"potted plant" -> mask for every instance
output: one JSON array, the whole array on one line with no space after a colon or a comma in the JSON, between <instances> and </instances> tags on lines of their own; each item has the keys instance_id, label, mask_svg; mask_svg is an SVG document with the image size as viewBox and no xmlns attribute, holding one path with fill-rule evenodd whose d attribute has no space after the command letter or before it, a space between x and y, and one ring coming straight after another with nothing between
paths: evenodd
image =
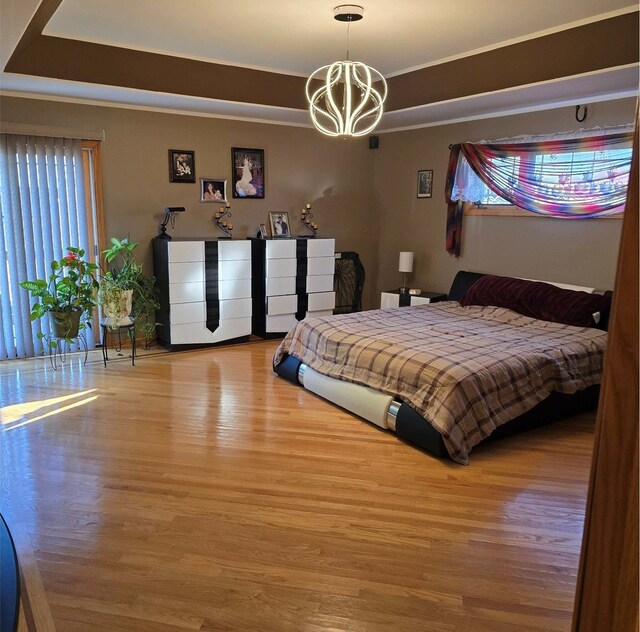
<instances>
[{"instance_id":1,"label":"potted plant","mask_svg":"<svg viewBox=\"0 0 640 632\"><path fill-rule=\"evenodd\" d=\"M51 262L51 273L48 280L41 279L21 282L20 286L30 292L32 296L38 299L32 306L30 317L32 321L49 314L52 336L49 342L52 347L56 346L56 339L63 339L69 342L78 336L79 331L91 327L91 317L96 304L96 290L98 286L95 275L98 266L83 259L86 251L73 247L67 247L68 253L65 257ZM45 336L41 331L37 337L41 339Z\"/></svg>"},{"instance_id":2,"label":"potted plant","mask_svg":"<svg viewBox=\"0 0 640 632\"><path fill-rule=\"evenodd\" d=\"M144 331L146 336L152 335L155 325L154 312L159 306L154 276L145 275L142 265L135 261L135 251L139 243L130 242L128 238L119 239L111 238L111 247L102 252L108 267L100 281L99 299L107 324L115 328L122 324L129 324L131 316L136 319L136 327Z\"/></svg>"}]
</instances>

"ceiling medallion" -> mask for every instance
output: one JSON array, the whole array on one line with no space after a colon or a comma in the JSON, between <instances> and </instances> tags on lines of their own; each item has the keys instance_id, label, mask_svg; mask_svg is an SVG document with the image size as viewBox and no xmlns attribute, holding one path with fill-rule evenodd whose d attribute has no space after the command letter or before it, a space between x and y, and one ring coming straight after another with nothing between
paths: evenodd
<instances>
[{"instance_id":1,"label":"ceiling medallion","mask_svg":"<svg viewBox=\"0 0 640 632\"><path fill-rule=\"evenodd\" d=\"M313 124L323 134L334 137L357 137L369 134L378 125L383 113L383 104L387 95L387 84L381 73L361 62L349 60L349 23L363 19L363 7L356 5L341 5L334 8L334 19L347 23L347 59L323 66L310 75L306 85L306 97L309 103L309 110Z\"/></svg>"}]
</instances>

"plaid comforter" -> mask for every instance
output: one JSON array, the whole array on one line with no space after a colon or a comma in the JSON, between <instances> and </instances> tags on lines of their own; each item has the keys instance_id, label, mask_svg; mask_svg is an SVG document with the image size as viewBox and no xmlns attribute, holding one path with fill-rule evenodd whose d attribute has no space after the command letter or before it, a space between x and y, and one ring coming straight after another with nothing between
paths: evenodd
<instances>
[{"instance_id":1,"label":"plaid comforter","mask_svg":"<svg viewBox=\"0 0 640 632\"><path fill-rule=\"evenodd\" d=\"M554 391L570 394L600 382L607 335L605 331L569 326L530 318L504 308L472 306L463 307L453 301L420 306L369 311L303 320L282 341L273 359L276 365L287 352L318 372L327 376L371 387L406 402L427 419L442 436L451 458L466 465L471 448L491 434L495 428L528 411Z\"/></svg>"}]
</instances>

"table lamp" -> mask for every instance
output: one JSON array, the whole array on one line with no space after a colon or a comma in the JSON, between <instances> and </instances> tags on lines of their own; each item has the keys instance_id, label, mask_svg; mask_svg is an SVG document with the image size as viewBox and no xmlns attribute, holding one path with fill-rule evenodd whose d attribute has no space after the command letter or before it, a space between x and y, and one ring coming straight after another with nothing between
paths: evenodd
<instances>
[{"instance_id":1,"label":"table lamp","mask_svg":"<svg viewBox=\"0 0 640 632\"><path fill-rule=\"evenodd\" d=\"M171 227L174 228L175 226L175 217L177 213L185 212L186 209L183 207L166 207L164 220L160 226L161 232L157 237L157 239L172 240L171 236L167 233L166 228L167 224L171 221Z\"/></svg>"},{"instance_id":2,"label":"table lamp","mask_svg":"<svg viewBox=\"0 0 640 632\"><path fill-rule=\"evenodd\" d=\"M407 279L407 273L413 272L414 252L400 252L399 261L399 272L403 272L403 285L400 289L400 293L404 293L408 292Z\"/></svg>"}]
</instances>

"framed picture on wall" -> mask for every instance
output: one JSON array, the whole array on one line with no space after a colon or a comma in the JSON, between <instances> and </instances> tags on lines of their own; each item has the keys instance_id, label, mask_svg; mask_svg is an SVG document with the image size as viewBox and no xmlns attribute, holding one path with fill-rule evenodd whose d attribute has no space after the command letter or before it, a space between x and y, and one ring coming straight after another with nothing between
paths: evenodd
<instances>
[{"instance_id":1,"label":"framed picture on wall","mask_svg":"<svg viewBox=\"0 0 640 632\"><path fill-rule=\"evenodd\" d=\"M418 170L417 191L417 198L428 198L432 197L432 188L433 170Z\"/></svg>"},{"instance_id":2,"label":"framed picture on wall","mask_svg":"<svg viewBox=\"0 0 640 632\"><path fill-rule=\"evenodd\" d=\"M176 182L195 183L195 155L194 151L180 150L169 149L169 176L170 182Z\"/></svg>"},{"instance_id":3,"label":"framed picture on wall","mask_svg":"<svg viewBox=\"0 0 640 632\"><path fill-rule=\"evenodd\" d=\"M288 216L288 212L269 212L269 220L272 238L291 238L289 219Z\"/></svg>"},{"instance_id":4,"label":"framed picture on wall","mask_svg":"<svg viewBox=\"0 0 640 632\"><path fill-rule=\"evenodd\" d=\"M200 178L200 202L227 202L226 193L226 180L222 179L206 178Z\"/></svg>"},{"instance_id":5,"label":"framed picture on wall","mask_svg":"<svg viewBox=\"0 0 640 632\"><path fill-rule=\"evenodd\" d=\"M234 148L232 150L232 194L233 198L254 198L261 199L265 197L265 180L264 157L264 150L260 149Z\"/></svg>"}]
</instances>

